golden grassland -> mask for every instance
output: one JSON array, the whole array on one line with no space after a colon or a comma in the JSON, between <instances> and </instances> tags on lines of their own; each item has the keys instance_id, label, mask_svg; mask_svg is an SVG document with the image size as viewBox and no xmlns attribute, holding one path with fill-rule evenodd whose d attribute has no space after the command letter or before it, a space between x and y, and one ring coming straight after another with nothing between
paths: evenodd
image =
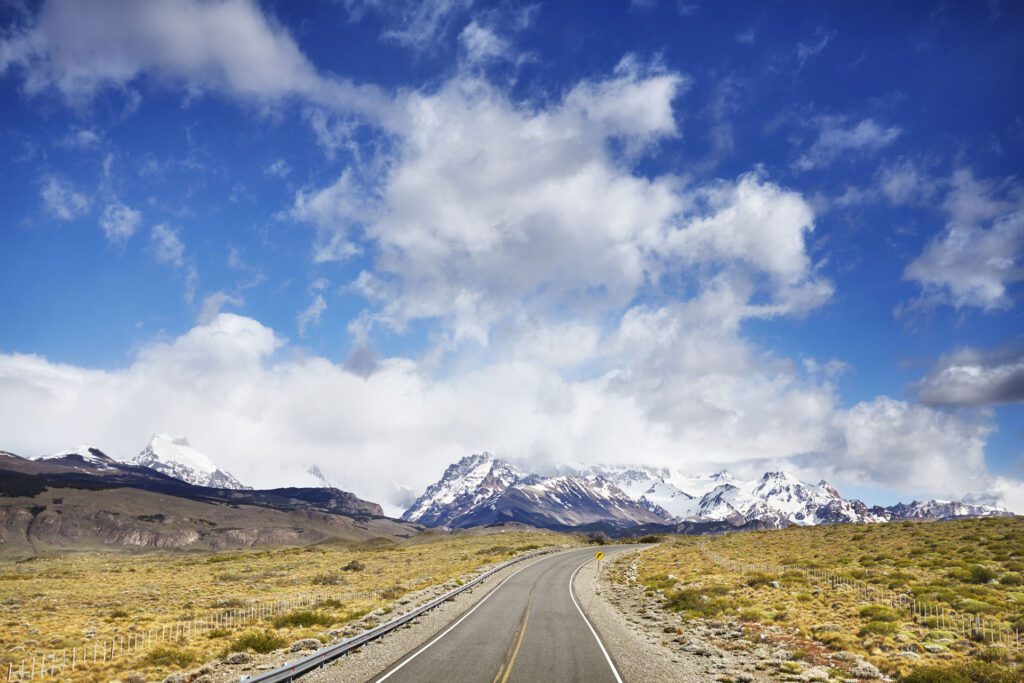
<instances>
[{"instance_id":1,"label":"golden grassland","mask_svg":"<svg viewBox=\"0 0 1024 683\"><path fill-rule=\"evenodd\" d=\"M1024 657L1009 648L989 646L940 629L932 618L916 620L907 613L866 602L853 590L833 590L796 570L773 576L733 572L712 563L699 551L697 538L676 537L639 555L638 578L651 592L662 591L665 607L691 618L734 618L749 625L753 635L763 623L797 628L807 652L840 650L863 654L882 670L911 681L1024 681ZM936 522L794 528L777 531L738 533L706 540L707 548L725 558L742 562L821 568L952 609L984 615L986 621L1021 630L1024 639L1024 517Z\"/></svg>"},{"instance_id":2,"label":"golden grassland","mask_svg":"<svg viewBox=\"0 0 1024 683\"><path fill-rule=\"evenodd\" d=\"M219 610L313 593L328 593L332 601L246 628L201 632L180 645L152 648L138 656L61 675L60 680L104 681L134 673L134 679L152 681L231 651L274 649L303 638L323 638L327 631L388 605L405 593L443 583L530 549L578 542L573 537L542 531L508 531L501 533L424 534L398 545L386 541L357 544L332 544L216 553L155 553L132 555L105 553L74 553L17 562L0 562L0 680L6 680L9 662L18 668L22 659L37 653L79 648L166 624L206 617Z\"/></svg>"}]
</instances>

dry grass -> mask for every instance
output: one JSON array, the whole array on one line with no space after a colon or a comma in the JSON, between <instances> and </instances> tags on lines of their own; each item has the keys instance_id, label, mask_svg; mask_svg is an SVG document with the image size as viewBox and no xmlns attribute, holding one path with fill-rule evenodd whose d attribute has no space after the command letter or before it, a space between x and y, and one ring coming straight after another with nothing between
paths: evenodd
<instances>
[{"instance_id":1,"label":"dry grass","mask_svg":"<svg viewBox=\"0 0 1024 683\"><path fill-rule=\"evenodd\" d=\"M733 573L710 562L700 554L695 538L682 537L640 555L638 580L665 595L665 606L693 618L731 617L750 624L774 624L796 628L809 646L862 653L883 670L904 677L917 667L935 666L949 680L958 680L951 667L966 665L990 670L986 680L1023 680L1023 657L942 631L928 620L915 620L906 613L861 601L853 590L831 590L796 571L777 576ZM822 568L959 611L984 613L986 620L1024 630L1024 517L943 522L797 528L777 531L734 534L709 540L707 548L726 558L746 562Z\"/></svg>"},{"instance_id":2,"label":"dry grass","mask_svg":"<svg viewBox=\"0 0 1024 683\"><path fill-rule=\"evenodd\" d=\"M60 680L105 681L133 672L155 681L169 673L254 643L253 651L274 642L290 643L301 638L321 637L329 630L387 605L402 594L447 581L532 548L576 542L571 537L545 532L508 531L500 534L425 534L399 545L388 542L369 542L357 545L327 544L301 548L283 548L217 553L124 555L93 553L70 554L18 562L0 562L0 665L5 679L9 663L43 652L82 647L156 626L210 615L220 609L312 593L329 593L331 602L233 630L224 629L198 634L184 643L150 650L132 659L77 672L72 679L66 671Z\"/></svg>"}]
</instances>

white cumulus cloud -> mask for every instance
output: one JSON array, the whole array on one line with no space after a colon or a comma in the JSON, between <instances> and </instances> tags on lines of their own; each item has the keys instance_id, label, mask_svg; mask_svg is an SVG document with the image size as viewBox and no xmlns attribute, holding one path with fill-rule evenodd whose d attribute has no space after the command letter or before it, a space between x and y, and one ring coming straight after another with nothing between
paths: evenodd
<instances>
[{"instance_id":1,"label":"white cumulus cloud","mask_svg":"<svg viewBox=\"0 0 1024 683\"><path fill-rule=\"evenodd\" d=\"M949 219L944 229L926 244L922 253L906 267L903 277L921 284L923 302L947 303L957 308L974 307L989 311L1011 308L1014 302L1009 288L1024 280L1024 200L1018 191L1016 199L1004 199L997 196L997 189L992 182L975 179L969 170L962 169L954 173L949 191L943 205Z\"/></svg>"}]
</instances>

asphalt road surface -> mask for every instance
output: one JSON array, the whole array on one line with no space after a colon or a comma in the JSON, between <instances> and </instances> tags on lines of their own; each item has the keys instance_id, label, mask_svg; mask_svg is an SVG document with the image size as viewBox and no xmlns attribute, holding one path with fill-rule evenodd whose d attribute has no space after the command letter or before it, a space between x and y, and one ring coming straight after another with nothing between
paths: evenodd
<instances>
[{"instance_id":1,"label":"asphalt road surface","mask_svg":"<svg viewBox=\"0 0 1024 683\"><path fill-rule=\"evenodd\" d=\"M504 580L470 610L431 639L371 680L393 683L462 682L502 683L553 682L622 683L621 678L597 634L578 605L570 586L576 570L593 559L597 548L589 547L531 561ZM601 548L610 556L615 548Z\"/></svg>"}]
</instances>

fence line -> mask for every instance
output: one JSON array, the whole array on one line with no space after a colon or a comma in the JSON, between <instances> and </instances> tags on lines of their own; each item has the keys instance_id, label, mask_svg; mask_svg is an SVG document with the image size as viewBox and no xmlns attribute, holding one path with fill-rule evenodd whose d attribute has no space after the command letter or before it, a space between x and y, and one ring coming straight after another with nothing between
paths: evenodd
<instances>
[{"instance_id":1,"label":"fence line","mask_svg":"<svg viewBox=\"0 0 1024 683\"><path fill-rule=\"evenodd\" d=\"M783 574L787 572L799 572L827 585L831 590L846 589L855 591L866 601L871 601L909 612L914 619L927 626L929 619L939 629L953 632L966 638L1021 651L1021 630L985 619L981 615L955 611L941 605L920 600L916 596L906 593L901 593L823 569L793 565L762 564L730 560L708 549L706 541L702 539L697 544L699 552L712 563L740 573Z\"/></svg>"},{"instance_id":2,"label":"fence line","mask_svg":"<svg viewBox=\"0 0 1024 683\"><path fill-rule=\"evenodd\" d=\"M215 609L204 617L149 626L139 632L133 625L131 631L102 640L96 639L90 644L47 653L38 653L23 658L18 666L10 661L6 675L6 681L34 680L63 674L67 671L73 672L82 667L111 662L140 654L155 646L167 643L181 643L215 629L235 630L296 609L315 606L331 600L343 599L347 601L370 598L377 599L382 597L380 589L336 594L317 592L259 602L251 602L243 607Z\"/></svg>"}]
</instances>

